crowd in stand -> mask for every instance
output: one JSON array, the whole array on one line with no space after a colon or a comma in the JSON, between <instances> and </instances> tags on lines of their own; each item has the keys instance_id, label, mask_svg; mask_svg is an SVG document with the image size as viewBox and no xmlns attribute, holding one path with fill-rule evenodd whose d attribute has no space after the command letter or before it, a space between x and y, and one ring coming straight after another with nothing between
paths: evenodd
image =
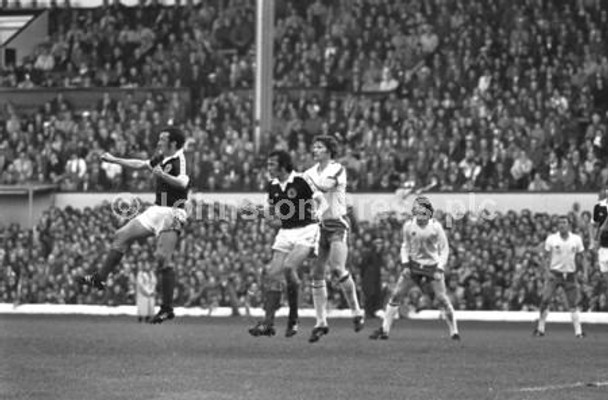
<instances>
[{"instance_id":1,"label":"crowd in stand","mask_svg":"<svg viewBox=\"0 0 608 400\"><path fill-rule=\"evenodd\" d=\"M195 188L207 190L255 190L263 186L262 156L272 147L289 147L301 168L311 164L308 148L312 137L320 132L337 136L342 144L342 160L349 169L351 190L388 191L401 187L437 182L437 190L594 190L608 184L608 44L608 7L602 1L483 1L447 2L438 0L282 1L277 3L274 61L275 95L273 132L264 132L256 149L254 141L251 97L232 90L252 87L254 13L252 1L215 1L164 7L153 1L141 7L124 7L117 3L97 9L54 8L51 13L51 36L32 58L0 72L0 86L17 87L124 87L191 87L191 108L177 95L171 98L151 97L142 102L109 95L95 110L83 110L58 98L33 115L24 115L7 103L0 114L0 171L3 183L56 182L66 190L148 189L150 182L143 177L98 162L99 152L147 156L153 150L155 130L170 121L185 128L190 138L188 152ZM281 91L281 87L301 87L309 91Z\"/></svg>"},{"instance_id":2,"label":"crowd in stand","mask_svg":"<svg viewBox=\"0 0 608 400\"><path fill-rule=\"evenodd\" d=\"M32 233L13 225L2 232L3 244L1 248L0 302L80 304L133 304L136 271L145 264L154 265L154 238L135 243L125 256L118 272L110 277L108 288L103 292L81 292L74 281L75 276L98 267L111 242L112 234L121 221L108 204L81 210L70 208L48 210ZM525 210L519 213L510 212L487 218L471 214L460 220L449 220L439 210L437 217L447 228L451 254L446 270L447 286L455 308L471 310L536 310L539 304L544 270L542 256L544 239L555 229L557 215L532 213ZM224 219L217 219L217 213L207 208L194 214L196 218L188 223L173 262L177 272L176 305L209 308L219 307L260 307L260 280L263 267L270 259L274 232L262 218L247 218L240 214L230 214ZM353 222L348 265L355 277L364 305L368 300L366 286L378 284L379 303L373 309L382 307L382 300L396 281L401 269L399 258L403 215L385 214L372 221ZM582 287L582 306L584 310L608 311L607 290L598 271L595 252L589 250L591 230L590 214L575 207L570 214L574 231L582 235L587 249L583 256L583 270L577 275ZM433 298L415 288L410 293L405 307L418 310L434 307ZM303 307L311 306L310 282L308 278L309 260L301 272L303 280L301 301ZM347 308L346 302L335 285L329 284L330 308ZM565 304L558 295L552 309L564 310Z\"/></svg>"}]
</instances>

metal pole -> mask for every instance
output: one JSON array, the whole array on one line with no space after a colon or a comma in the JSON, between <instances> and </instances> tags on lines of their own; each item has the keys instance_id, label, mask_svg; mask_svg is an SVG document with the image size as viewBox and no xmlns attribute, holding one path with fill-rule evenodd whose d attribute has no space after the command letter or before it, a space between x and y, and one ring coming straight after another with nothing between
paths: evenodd
<instances>
[{"instance_id":1,"label":"metal pole","mask_svg":"<svg viewBox=\"0 0 608 400\"><path fill-rule=\"evenodd\" d=\"M28 186L28 203L29 211L28 209L29 217L28 215L29 221L29 229L33 229L34 225L33 224L33 206L34 194L34 190L32 186Z\"/></svg>"},{"instance_id":2,"label":"metal pole","mask_svg":"<svg viewBox=\"0 0 608 400\"><path fill-rule=\"evenodd\" d=\"M261 144L261 137L263 133L270 131L272 124L273 67L272 62L273 58L274 24L274 0L256 0L256 60L254 102L254 138L256 151L259 151Z\"/></svg>"}]
</instances>

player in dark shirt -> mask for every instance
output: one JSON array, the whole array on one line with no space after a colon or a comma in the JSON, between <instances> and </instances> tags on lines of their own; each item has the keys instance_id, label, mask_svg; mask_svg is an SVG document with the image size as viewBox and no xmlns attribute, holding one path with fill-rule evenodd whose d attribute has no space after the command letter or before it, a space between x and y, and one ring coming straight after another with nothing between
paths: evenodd
<instances>
[{"instance_id":1,"label":"player in dark shirt","mask_svg":"<svg viewBox=\"0 0 608 400\"><path fill-rule=\"evenodd\" d=\"M169 127L160 131L157 148L160 153L149 160L119 158L107 153L102 156L102 161L118 164L127 168L148 169L155 178L155 204L130 221L116 232L110 251L99 271L78 278L81 284L103 290L107 278L117 267L124 253L133 241L153 235L157 236L157 249L155 254L157 262L157 272L161 281L162 295L162 304L160 310L152 319L151 323L161 323L168 319L174 318L172 303L175 284L175 274L171 261L171 256L176 246L180 231L187 218L185 204L187 200L189 181L183 149L185 138L180 129Z\"/></svg>"},{"instance_id":2,"label":"player in dark shirt","mask_svg":"<svg viewBox=\"0 0 608 400\"><path fill-rule=\"evenodd\" d=\"M599 200L594 207L593 212L593 221L596 226L595 243L597 250L597 254L599 269L604 279L605 287L608 290L608 208L607 190L603 189L599 195Z\"/></svg>"},{"instance_id":3,"label":"player in dark shirt","mask_svg":"<svg viewBox=\"0 0 608 400\"><path fill-rule=\"evenodd\" d=\"M290 154L284 151L274 151L269 155L267 164L269 173L272 179L268 186L268 190L271 218L276 218L280 223L280 228L276 236L273 246L273 257L265 272L263 287L265 319L249 329L249 333L254 336L271 336L275 335L274 322L275 314L280 305L284 275L297 270L316 247L319 233L318 218L327 208L327 204L322 194L301 174L294 171ZM289 338L297 332L297 315L293 315L293 309L291 309L286 334ZM288 295L294 295L293 289L288 291ZM297 286L295 296L297 311ZM290 309L293 304L293 298L290 302Z\"/></svg>"}]
</instances>

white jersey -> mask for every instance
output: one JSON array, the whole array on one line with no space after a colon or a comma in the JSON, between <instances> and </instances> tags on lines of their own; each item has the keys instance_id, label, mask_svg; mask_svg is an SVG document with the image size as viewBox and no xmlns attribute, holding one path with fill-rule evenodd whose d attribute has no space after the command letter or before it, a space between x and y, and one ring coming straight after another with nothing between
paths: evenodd
<instances>
[{"instance_id":1,"label":"white jersey","mask_svg":"<svg viewBox=\"0 0 608 400\"><path fill-rule=\"evenodd\" d=\"M545 250L550 253L550 270L563 273L571 273L576 272L575 258L576 254L584 251L584 247L581 236L570 232L567 238L563 239L559 232L548 236L545 243Z\"/></svg>"},{"instance_id":2,"label":"white jersey","mask_svg":"<svg viewBox=\"0 0 608 400\"><path fill-rule=\"evenodd\" d=\"M447 237L441 224L436 220L431 218L426 226L422 227L418 225L415 219L411 219L405 222L403 228L403 243L401 249L401 259L402 263L406 263L411 260L416 262L423 266L436 265L439 269L443 270L447 262L449 254L449 247Z\"/></svg>"},{"instance_id":3,"label":"white jersey","mask_svg":"<svg viewBox=\"0 0 608 400\"><path fill-rule=\"evenodd\" d=\"M328 208L322 216L322 220L340 220L348 226L346 218L347 211L346 200L346 188L347 182L346 169L339 163L331 160L328 165L321 171L319 169L319 162L309 169L304 173L323 194L328 204Z\"/></svg>"}]
</instances>

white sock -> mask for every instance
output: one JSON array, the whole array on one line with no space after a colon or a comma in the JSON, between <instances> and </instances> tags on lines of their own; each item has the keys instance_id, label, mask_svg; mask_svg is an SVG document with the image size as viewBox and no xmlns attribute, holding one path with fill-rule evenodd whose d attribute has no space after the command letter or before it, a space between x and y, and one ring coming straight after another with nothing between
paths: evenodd
<instances>
[{"instance_id":1,"label":"white sock","mask_svg":"<svg viewBox=\"0 0 608 400\"><path fill-rule=\"evenodd\" d=\"M344 276L340 278L340 286L343 293L345 297L350 309L353 316L358 316L363 314L358 301L357 296L356 287L352 275L347 271Z\"/></svg>"},{"instance_id":2,"label":"white sock","mask_svg":"<svg viewBox=\"0 0 608 400\"><path fill-rule=\"evenodd\" d=\"M575 335L581 335L582 333L582 326L580 320L580 314L579 310L575 310L571 312L571 317L573 325L574 325Z\"/></svg>"},{"instance_id":3,"label":"white sock","mask_svg":"<svg viewBox=\"0 0 608 400\"><path fill-rule=\"evenodd\" d=\"M540 317L538 323L538 331L544 333L545 331L545 325L548 314L548 308L540 313Z\"/></svg>"},{"instance_id":4,"label":"white sock","mask_svg":"<svg viewBox=\"0 0 608 400\"><path fill-rule=\"evenodd\" d=\"M451 303L449 301L447 305L445 308L445 319L446 323L448 326L450 336L451 336L458 333L457 321L455 317L454 309Z\"/></svg>"},{"instance_id":5,"label":"white sock","mask_svg":"<svg viewBox=\"0 0 608 400\"><path fill-rule=\"evenodd\" d=\"M326 284L325 280L319 281L312 280L312 292L313 302L315 310L316 316L316 326L327 326L327 291Z\"/></svg>"},{"instance_id":6,"label":"white sock","mask_svg":"<svg viewBox=\"0 0 608 400\"><path fill-rule=\"evenodd\" d=\"M397 305L392 305L390 302L387 306L384 318L382 327L384 332L388 334L390 331L393 322L396 316L398 315L399 311L399 306Z\"/></svg>"}]
</instances>

